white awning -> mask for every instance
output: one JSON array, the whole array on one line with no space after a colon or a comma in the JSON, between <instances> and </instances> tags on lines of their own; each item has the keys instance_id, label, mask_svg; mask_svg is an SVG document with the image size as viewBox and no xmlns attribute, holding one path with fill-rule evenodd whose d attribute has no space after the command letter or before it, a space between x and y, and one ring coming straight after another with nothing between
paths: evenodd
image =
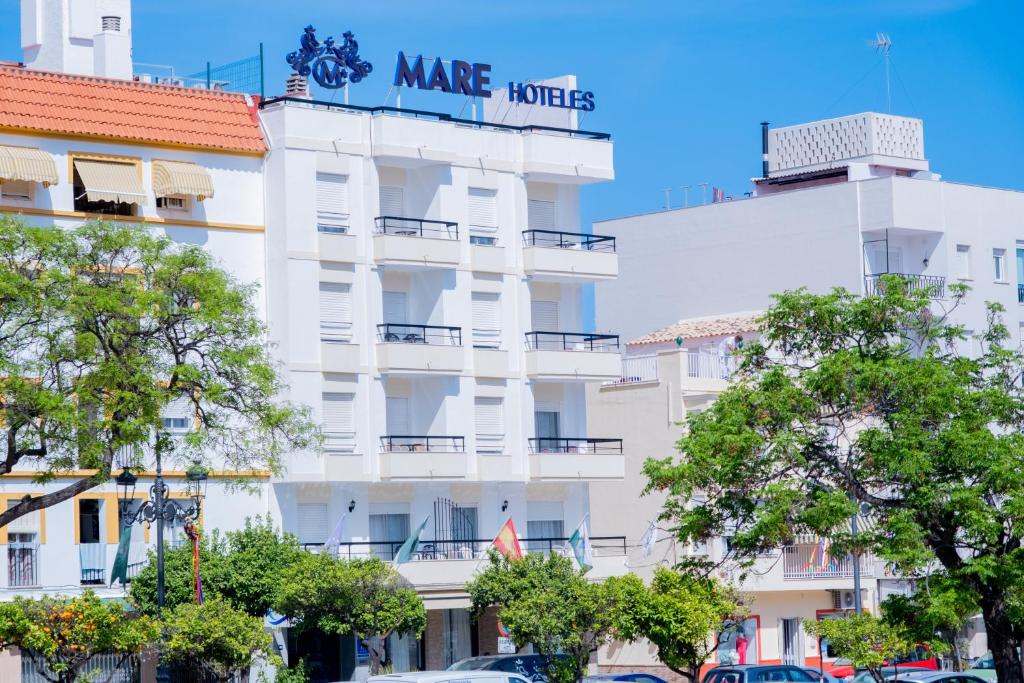
<instances>
[{"instance_id":1,"label":"white awning","mask_svg":"<svg viewBox=\"0 0 1024 683\"><path fill-rule=\"evenodd\" d=\"M7 181L20 181L37 182L47 185L56 185L58 181L55 162L50 154L36 148L9 146L0 145L0 183Z\"/></svg>"},{"instance_id":2,"label":"white awning","mask_svg":"<svg viewBox=\"0 0 1024 683\"><path fill-rule=\"evenodd\" d=\"M131 203L142 205L147 204L147 196L143 188L137 166L133 164L87 159L74 159L74 166L85 188L85 195L89 201L105 201Z\"/></svg>"},{"instance_id":3,"label":"white awning","mask_svg":"<svg viewBox=\"0 0 1024 683\"><path fill-rule=\"evenodd\" d=\"M211 177L207 169L195 163L163 160L153 160L152 165L153 188L155 196L162 197L174 195L181 195L194 196L200 201L214 196L214 189Z\"/></svg>"}]
</instances>

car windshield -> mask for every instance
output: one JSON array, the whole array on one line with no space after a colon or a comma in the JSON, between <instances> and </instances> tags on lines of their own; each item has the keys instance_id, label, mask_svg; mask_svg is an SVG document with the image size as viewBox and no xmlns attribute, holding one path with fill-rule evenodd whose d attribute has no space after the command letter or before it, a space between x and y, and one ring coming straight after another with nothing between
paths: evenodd
<instances>
[{"instance_id":1,"label":"car windshield","mask_svg":"<svg viewBox=\"0 0 1024 683\"><path fill-rule=\"evenodd\" d=\"M454 671L481 670L493 662L497 660L493 658L468 658L450 665L447 670Z\"/></svg>"}]
</instances>

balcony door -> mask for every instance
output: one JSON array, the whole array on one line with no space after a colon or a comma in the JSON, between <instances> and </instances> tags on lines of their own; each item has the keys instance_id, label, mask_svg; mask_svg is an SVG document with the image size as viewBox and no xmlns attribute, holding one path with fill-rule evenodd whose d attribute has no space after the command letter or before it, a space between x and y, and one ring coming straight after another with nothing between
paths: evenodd
<instances>
[{"instance_id":1,"label":"balcony door","mask_svg":"<svg viewBox=\"0 0 1024 683\"><path fill-rule=\"evenodd\" d=\"M865 265L868 275L877 275L889 273L903 273L901 248L892 246L887 240L877 240L864 243L865 257Z\"/></svg>"},{"instance_id":2,"label":"balcony door","mask_svg":"<svg viewBox=\"0 0 1024 683\"><path fill-rule=\"evenodd\" d=\"M386 397L386 429L387 435L394 436L406 436L410 435L409 399L404 397Z\"/></svg>"},{"instance_id":3,"label":"balcony door","mask_svg":"<svg viewBox=\"0 0 1024 683\"><path fill-rule=\"evenodd\" d=\"M534 415L535 421L536 448L537 452L555 452L559 450L561 433L560 428L560 413L556 405L538 403L535 407Z\"/></svg>"},{"instance_id":4,"label":"balcony door","mask_svg":"<svg viewBox=\"0 0 1024 683\"><path fill-rule=\"evenodd\" d=\"M410 534L410 517L408 513L383 513L370 513L369 518L370 551L378 557L386 561L391 561L398 549L407 539Z\"/></svg>"},{"instance_id":5,"label":"balcony door","mask_svg":"<svg viewBox=\"0 0 1024 683\"><path fill-rule=\"evenodd\" d=\"M393 217L405 217L404 188L400 186L390 186L382 185L379 189L380 211L380 216Z\"/></svg>"},{"instance_id":6,"label":"balcony door","mask_svg":"<svg viewBox=\"0 0 1024 683\"><path fill-rule=\"evenodd\" d=\"M555 230L557 222L556 219L556 203L552 201L531 199L528 199L528 227L532 230Z\"/></svg>"},{"instance_id":7,"label":"balcony door","mask_svg":"<svg viewBox=\"0 0 1024 683\"><path fill-rule=\"evenodd\" d=\"M804 662L803 646L801 635L802 626L800 618L781 618L779 628L779 636L781 640L780 650L783 664L802 666Z\"/></svg>"}]
</instances>

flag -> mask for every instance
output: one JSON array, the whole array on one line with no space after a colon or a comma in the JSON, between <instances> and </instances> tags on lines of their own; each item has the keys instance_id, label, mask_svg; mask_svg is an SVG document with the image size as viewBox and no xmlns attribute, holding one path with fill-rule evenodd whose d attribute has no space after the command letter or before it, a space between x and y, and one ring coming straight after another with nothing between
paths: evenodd
<instances>
[{"instance_id":1,"label":"flag","mask_svg":"<svg viewBox=\"0 0 1024 683\"><path fill-rule=\"evenodd\" d=\"M643 557L648 558L652 555L655 545L657 542L657 534L658 530L654 522L652 521L641 538L641 546L643 550Z\"/></svg>"},{"instance_id":2,"label":"flag","mask_svg":"<svg viewBox=\"0 0 1024 683\"><path fill-rule=\"evenodd\" d=\"M132 525L124 525L121 530L118 546L113 564L110 585L113 586L115 580L120 580L123 586L127 584L128 559L130 549Z\"/></svg>"},{"instance_id":3,"label":"flag","mask_svg":"<svg viewBox=\"0 0 1024 683\"><path fill-rule=\"evenodd\" d=\"M724 190L720 189L716 187L712 187L713 191L712 203L720 203L725 201Z\"/></svg>"},{"instance_id":4,"label":"flag","mask_svg":"<svg viewBox=\"0 0 1024 683\"><path fill-rule=\"evenodd\" d=\"M510 517L501 528L493 542L493 546L503 555L507 558L512 559L520 559L523 555L519 541L512 518Z\"/></svg>"},{"instance_id":5,"label":"flag","mask_svg":"<svg viewBox=\"0 0 1024 683\"><path fill-rule=\"evenodd\" d=\"M587 528L587 517L584 517L580 524L570 537L568 543L571 546L576 559L581 569L585 572L593 568L593 552Z\"/></svg>"},{"instance_id":6,"label":"flag","mask_svg":"<svg viewBox=\"0 0 1024 683\"><path fill-rule=\"evenodd\" d=\"M344 527L344 523L348 513L346 512L341 515L336 524L331 534L325 542L324 549L324 553L331 556L336 555L342 541Z\"/></svg>"},{"instance_id":7,"label":"flag","mask_svg":"<svg viewBox=\"0 0 1024 683\"><path fill-rule=\"evenodd\" d=\"M429 517L428 515L407 539L399 549L394 559L395 565L407 562L411 559L412 554L416 552L419 544L420 537L428 521Z\"/></svg>"}]
</instances>

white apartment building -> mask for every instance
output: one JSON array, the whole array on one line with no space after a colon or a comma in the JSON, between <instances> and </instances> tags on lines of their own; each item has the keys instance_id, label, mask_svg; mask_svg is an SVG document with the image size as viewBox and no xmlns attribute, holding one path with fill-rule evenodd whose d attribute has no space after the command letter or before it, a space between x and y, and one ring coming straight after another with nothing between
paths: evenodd
<instances>
[{"instance_id":1,"label":"white apartment building","mask_svg":"<svg viewBox=\"0 0 1024 683\"><path fill-rule=\"evenodd\" d=\"M344 514L341 554L390 556L424 519L428 520L418 555L398 569L425 597L429 616L423 648L392 638L388 651L396 666L438 669L471 654L496 653L497 631L492 619L471 627L463 585L485 559L485 550L508 517L512 519L527 549L558 548L590 511L589 483L623 477L622 439L586 418L585 387L620 375L618 337L583 333L581 290L587 284L617 276L615 241L583 234L579 222L579 186L613 178L612 145L607 136L565 129L526 127L314 102L300 97L269 99L260 111L270 150L266 165L269 322L288 374L292 400L315 406L327 437L324 452L293 456L286 477L273 483L274 500L285 529L316 549ZM624 572L623 539L604 539L600 526L589 527L599 551L594 576ZM349 641L341 644L293 643L293 653L309 657L313 648L341 659L340 677L348 677L360 658Z\"/></svg>"}]
</instances>

